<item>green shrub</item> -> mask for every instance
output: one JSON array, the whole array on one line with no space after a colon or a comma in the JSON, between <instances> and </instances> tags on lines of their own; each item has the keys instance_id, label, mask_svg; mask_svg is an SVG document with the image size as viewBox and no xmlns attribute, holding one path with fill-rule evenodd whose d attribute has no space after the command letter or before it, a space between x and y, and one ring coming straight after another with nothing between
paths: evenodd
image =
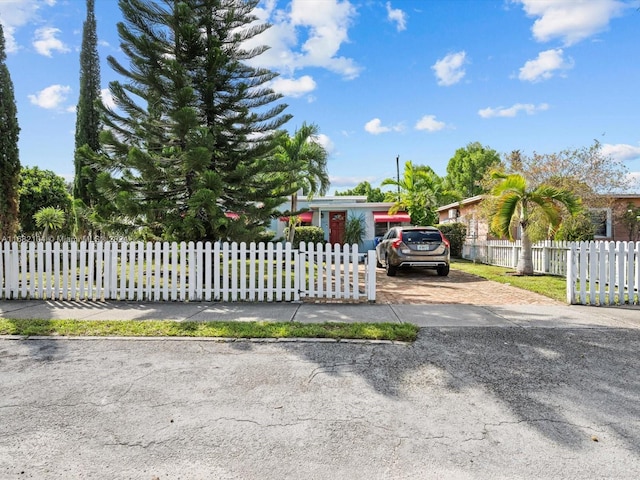
<instances>
[{"instance_id":1,"label":"green shrub","mask_svg":"<svg viewBox=\"0 0 640 480\"><path fill-rule=\"evenodd\" d=\"M324 235L324 231L321 227L313 226L300 226L295 228L295 234L294 239L292 244L293 248L298 248L301 243L306 243L310 242L314 243L325 243ZM288 235L288 226L283 234L286 239Z\"/></svg>"},{"instance_id":2,"label":"green shrub","mask_svg":"<svg viewBox=\"0 0 640 480\"><path fill-rule=\"evenodd\" d=\"M572 217L570 216L564 219L554 238L557 241L590 241L594 239L595 229L588 212L582 212Z\"/></svg>"},{"instance_id":3,"label":"green shrub","mask_svg":"<svg viewBox=\"0 0 640 480\"><path fill-rule=\"evenodd\" d=\"M449 223L445 224L440 224L435 226L446 236L450 243L450 251L452 257L461 258L463 246L466 236L466 225L459 223Z\"/></svg>"},{"instance_id":4,"label":"green shrub","mask_svg":"<svg viewBox=\"0 0 640 480\"><path fill-rule=\"evenodd\" d=\"M363 216L362 214L357 217L352 215L349 216L346 222L344 236L344 243L350 245L356 244L360 246L362 244L366 231L364 214Z\"/></svg>"}]
</instances>

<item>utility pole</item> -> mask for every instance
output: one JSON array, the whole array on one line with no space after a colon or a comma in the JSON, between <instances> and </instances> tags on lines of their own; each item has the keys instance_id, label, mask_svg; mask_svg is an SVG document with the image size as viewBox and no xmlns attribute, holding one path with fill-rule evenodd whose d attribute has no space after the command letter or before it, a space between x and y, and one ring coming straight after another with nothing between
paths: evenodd
<instances>
[{"instance_id":1,"label":"utility pole","mask_svg":"<svg viewBox=\"0 0 640 480\"><path fill-rule=\"evenodd\" d=\"M397 179L397 185L398 197L398 201L400 198L400 194L399 175L399 155L397 155L396 160Z\"/></svg>"}]
</instances>

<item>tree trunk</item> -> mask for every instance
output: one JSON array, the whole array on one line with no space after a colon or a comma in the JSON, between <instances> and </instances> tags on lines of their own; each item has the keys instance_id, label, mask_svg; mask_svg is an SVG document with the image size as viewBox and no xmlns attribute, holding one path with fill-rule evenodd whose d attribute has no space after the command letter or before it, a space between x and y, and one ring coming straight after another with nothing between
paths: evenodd
<instances>
[{"instance_id":1,"label":"tree trunk","mask_svg":"<svg viewBox=\"0 0 640 480\"><path fill-rule=\"evenodd\" d=\"M287 238L287 242L292 243L295 235L296 219L294 214L297 210L297 193L293 193L291 197L291 208L290 212L291 212L289 219L289 227Z\"/></svg>"},{"instance_id":2,"label":"tree trunk","mask_svg":"<svg viewBox=\"0 0 640 480\"><path fill-rule=\"evenodd\" d=\"M531 242L527 231L523 227L522 234L522 242L521 240L522 247L521 249L517 267L517 273L521 275L533 275L534 273L532 257L532 253Z\"/></svg>"}]
</instances>

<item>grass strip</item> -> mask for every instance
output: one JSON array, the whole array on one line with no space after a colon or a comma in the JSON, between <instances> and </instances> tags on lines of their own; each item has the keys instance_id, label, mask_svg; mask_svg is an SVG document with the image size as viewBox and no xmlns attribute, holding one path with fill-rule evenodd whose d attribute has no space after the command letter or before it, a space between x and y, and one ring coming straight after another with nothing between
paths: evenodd
<instances>
[{"instance_id":1,"label":"grass strip","mask_svg":"<svg viewBox=\"0 0 640 480\"><path fill-rule=\"evenodd\" d=\"M513 269L477 263L465 260L456 259L451 261L451 268L475 275L490 280L509 285L543 295L562 302L566 301L566 278L558 276L539 274L528 276L516 275Z\"/></svg>"},{"instance_id":2,"label":"grass strip","mask_svg":"<svg viewBox=\"0 0 640 480\"><path fill-rule=\"evenodd\" d=\"M199 322L184 322L157 320L135 321L137 320L114 321L19 319L0 319L0 335L47 336L119 336L142 337L207 337L248 338L316 338L382 340L413 342L417 337L419 327L405 323L357 323L351 324L333 323L306 324L295 322L225 322L221 321Z\"/></svg>"}]
</instances>

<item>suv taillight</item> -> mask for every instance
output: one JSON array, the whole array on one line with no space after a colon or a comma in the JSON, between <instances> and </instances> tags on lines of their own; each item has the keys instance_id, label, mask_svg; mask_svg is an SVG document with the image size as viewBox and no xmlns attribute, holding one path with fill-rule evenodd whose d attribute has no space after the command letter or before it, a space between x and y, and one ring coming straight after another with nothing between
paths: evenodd
<instances>
[{"instance_id":1,"label":"suv taillight","mask_svg":"<svg viewBox=\"0 0 640 480\"><path fill-rule=\"evenodd\" d=\"M400 245L402 242L402 232L398 232L398 236L392 243L392 247L397 249Z\"/></svg>"},{"instance_id":2,"label":"suv taillight","mask_svg":"<svg viewBox=\"0 0 640 480\"><path fill-rule=\"evenodd\" d=\"M443 243L447 246L445 247L450 248L450 243L448 239L440 232L440 233Z\"/></svg>"}]
</instances>

